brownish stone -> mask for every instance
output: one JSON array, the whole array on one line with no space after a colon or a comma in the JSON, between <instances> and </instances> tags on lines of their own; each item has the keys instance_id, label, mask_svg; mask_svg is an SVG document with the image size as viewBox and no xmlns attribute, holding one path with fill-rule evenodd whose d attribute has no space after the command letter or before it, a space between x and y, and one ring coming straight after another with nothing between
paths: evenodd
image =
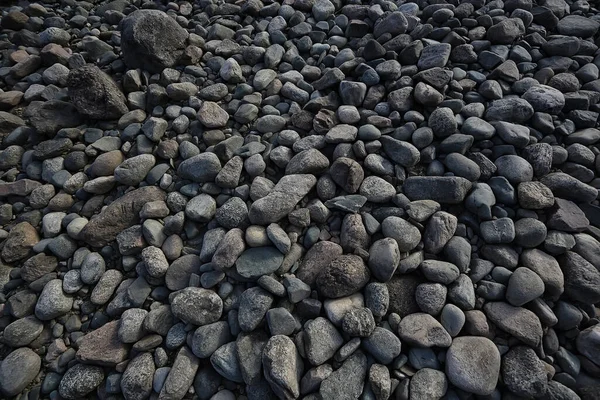
<instances>
[{"instance_id":1,"label":"brownish stone","mask_svg":"<svg viewBox=\"0 0 600 400\"><path fill-rule=\"evenodd\" d=\"M21 222L12 228L2 250L2 257L8 264L22 259L29 255L33 246L39 242L39 235L35 228L27 222Z\"/></svg>"},{"instance_id":2,"label":"brownish stone","mask_svg":"<svg viewBox=\"0 0 600 400\"><path fill-rule=\"evenodd\" d=\"M113 367L128 358L128 350L127 346L119 341L118 334L119 320L108 323L84 336L79 343L79 349L76 354L76 358L83 363L104 366Z\"/></svg>"}]
</instances>

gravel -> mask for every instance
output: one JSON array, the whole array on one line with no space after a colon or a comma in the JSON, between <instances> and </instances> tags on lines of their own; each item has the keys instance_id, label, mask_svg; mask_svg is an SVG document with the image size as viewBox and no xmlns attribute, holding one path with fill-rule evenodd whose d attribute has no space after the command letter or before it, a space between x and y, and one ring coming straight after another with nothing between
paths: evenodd
<instances>
[{"instance_id":1,"label":"gravel","mask_svg":"<svg viewBox=\"0 0 600 400\"><path fill-rule=\"evenodd\" d=\"M220 2L130 0L9 2L0 11L0 351L0 392L5 398L245 399L359 399L519 398L594 399L599 389L600 215L598 199L600 84L598 45L600 12L595 1L354 1L324 0Z\"/></svg>"}]
</instances>

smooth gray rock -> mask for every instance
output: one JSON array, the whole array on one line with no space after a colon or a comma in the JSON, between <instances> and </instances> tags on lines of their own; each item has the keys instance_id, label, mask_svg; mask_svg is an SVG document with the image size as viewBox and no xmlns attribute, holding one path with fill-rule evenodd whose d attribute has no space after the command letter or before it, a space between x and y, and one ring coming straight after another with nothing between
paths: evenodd
<instances>
[{"instance_id":1,"label":"smooth gray rock","mask_svg":"<svg viewBox=\"0 0 600 400\"><path fill-rule=\"evenodd\" d=\"M38 337L42 333L43 327L43 323L32 315L24 318L16 320L6 326L3 332L3 340L6 345L15 348L26 346Z\"/></svg>"},{"instance_id":2,"label":"smooth gray rock","mask_svg":"<svg viewBox=\"0 0 600 400\"><path fill-rule=\"evenodd\" d=\"M262 358L263 350L270 336L265 331L256 331L249 333L240 333L236 340L236 347L240 369L244 382L249 385L255 384L261 381L263 377Z\"/></svg>"},{"instance_id":3,"label":"smooth gray rock","mask_svg":"<svg viewBox=\"0 0 600 400\"><path fill-rule=\"evenodd\" d=\"M256 329L261 322L272 305L274 300L272 295L260 287L256 286L244 291L240 297L238 319L241 330L245 332L250 332Z\"/></svg>"},{"instance_id":4,"label":"smooth gray rock","mask_svg":"<svg viewBox=\"0 0 600 400\"><path fill-rule=\"evenodd\" d=\"M445 395L448 387L448 380L445 374L441 371L430 368L424 368L417 371L410 380L410 398L415 400L419 399L426 400L426 399L441 398Z\"/></svg>"},{"instance_id":5,"label":"smooth gray rock","mask_svg":"<svg viewBox=\"0 0 600 400\"><path fill-rule=\"evenodd\" d=\"M393 216L389 216L383 220L381 227L382 233L388 238L390 238L396 241L399 252L407 252L414 249L418 245L421 240L421 234L417 228L409 222L399 217Z\"/></svg>"},{"instance_id":6,"label":"smooth gray rock","mask_svg":"<svg viewBox=\"0 0 600 400\"><path fill-rule=\"evenodd\" d=\"M368 266L373 276L381 282L386 282L392 277L398 266L400 259L400 253L397 242L392 238L385 238L377 241L370 247L369 252Z\"/></svg>"},{"instance_id":7,"label":"smooth gray rock","mask_svg":"<svg viewBox=\"0 0 600 400\"><path fill-rule=\"evenodd\" d=\"M134 343L143 338L146 334L144 327L144 321L149 311L138 308L131 308L124 311L121 317L118 330L118 337L121 342L126 343Z\"/></svg>"},{"instance_id":8,"label":"smooth gray rock","mask_svg":"<svg viewBox=\"0 0 600 400\"><path fill-rule=\"evenodd\" d=\"M158 398L162 400L174 400L183 398L192 384L199 366L199 359L195 356L193 354L187 346L183 346L177 354L167 377L161 390Z\"/></svg>"},{"instance_id":9,"label":"smooth gray rock","mask_svg":"<svg viewBox=\"0 0 600 400\"><path fill-rule=\"evenodd\" d=\"M543 280L533 271L528 268L522 267L518 267L509 278L506 293L506 299L511 305L519 307L541 296L544 292L545 288Z\"/></svg>"},{"instance_id":10,"label":"smooth gray rock","mask_svg":"<svg viewBox=\"0 0 600 400\"><path fill-rule=\"evenodd\" d=\"M494 343L485 337L466 336L455 338L447 352L446 357L446 373L451 383L457 387L467 392L482 395L490 395L495 389L499 378L501 363L500 353Z\"/></svg>"},{"instance_id":11,"label":"smooth gray rock","mask_svg":"<svg viewBox=\"0 0 600 400\"><path fill-rule=\"evenodd\" d=\"M211 364L221 376L230 381L242 383L243 381L238 355L236 347L236 342L232 341L221 346L211 355L210 360Z\"/></svg>"},{"instance_id":12,"label":"smooth gray rock","mask_svg":"<svg viewBox=\"0 0 600 400\"><path fill-rule=\"evenodd\" d=\"M420 347L448 347L452 344L452 339L448 332L443 327L435 318L428 314L422 313L409 314L401 320L398 330L399 337L408 344Z\"/></svg>"},{"instance_id":13,"label":"smooth gray rock","mask_svg":"<svg viewBox=\"0 0 600 400\"><path fill-rule=\"evenodd\" d=\"M268 275L279 269L284 259L284 257L282 253L274 247L269 246L267 247L257 247L248 249L240 255L236 262L236 269L239 274L245 278L254 280L264 275Z\"/></svg>"},{"instance_id":14,"label":"smooth gray rock","mask_svg":"<svg viewBox=\"0 0 600 400\"><path fill-rule=\"evenodd\" d=\"M221 163L216 154L209 152L205 152L184 160L179 166L177 170L178 174L183 178L202 183L213 181L221 170Z\"/></svg>"},{"instance_id":15,"label":"smooth gray rock","mask_svg":"<svg viewBox=\"0 0 600 400\"><path fill-rule=\"evenodd\" d=\"M369 353L379 362L383 364L389 364L400 354L401 348L401 341L394 333L384 328L376 327L370 336L362 340L362 347Z\"/></svg>"},{"instance_id":16,"label":"smooth gray rock","mask_svg":"<svg viewBox=\"0 0 600 400\"><path fill-rule=\"evenodd\" d=\"M35 378L40 371L41 363L41 358L28 347L21 347L7 354L0 364L0 388L2 392L7 398L15 396L22 392Z\"/></svg>"}]
</instances>

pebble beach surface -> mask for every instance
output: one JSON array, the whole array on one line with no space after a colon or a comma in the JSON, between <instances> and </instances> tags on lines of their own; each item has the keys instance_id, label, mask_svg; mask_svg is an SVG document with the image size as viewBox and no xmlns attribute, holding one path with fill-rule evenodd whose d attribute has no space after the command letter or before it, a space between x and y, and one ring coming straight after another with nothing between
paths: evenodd
<instances>
[{"instance_id":1,"label":"pebble beach surface","mask_svg":"<svg viewBox=\"0 0 600 400\"><path fill-rule=\"evenodd\" d=\"M600 400L600 129L600 3L586 0L346 0L161 0L3 1L0 7L0 399L247 400L436 400Z\"/></svg>"}]
</instances>

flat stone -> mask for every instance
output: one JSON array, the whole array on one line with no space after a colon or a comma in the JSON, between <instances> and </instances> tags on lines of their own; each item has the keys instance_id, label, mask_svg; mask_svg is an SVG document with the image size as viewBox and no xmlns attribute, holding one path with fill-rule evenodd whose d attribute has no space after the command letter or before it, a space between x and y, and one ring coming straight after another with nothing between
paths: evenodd
<instances>
[{"instance_id":1,"label":"flat stone","mask_svg":"<svg viewBox=\"0 0 600 400\"><path fill-rule=\"evenodd\" d=\"M146 202L162 200L160 201L165 201L165 193L157 187L149 186L136 189L115 200L109 205L97 216L88 223L79 234L80 239L95 247L101 247L114 240L119 233L140 221L139 214L141 210Z\"/></svg>"},{"instance_id":2,"label":"flat stone","mask_svg":"<svg viewBox=\"0 0 600 400\"><path fill-rule=\"evenodd\" d=\"M399 325L398 332L400 339L409 344L421 347L448 347L452 344L452 339L448 332L443 327L435 318L428 314L421 313L409 314L401 320Z\"/></svg>"},{"instance_id":3,"label":"flat stone","mask_svg":"<svg viewBox=\"0 0 600 400\"><path fill-rule=\"evenodd\" d=\"M21 179L14 182L0 182L0 197L13 196L27 196L36 188L42 186L42 183L29 179Z\"/></svg>"},{"instance_id":4,"label":"flat stone","mask_svg":"<svg viewBox=\"0 0 600 400\"><path fill-rule=\"evenodd\" d=\"M285 217L316 184L318 180L312 175L305 174L301 175L287 175L282 178L278 182L268 195L255 201L251 206L249 210L249 218L252 223L260 225L267 225L271 223L276 222Z\"/></svg>"},{"instance_id":5,"label":"flat stone","mask_svg":"<svg viewBox=\"0 0 600 400\"><path fill-rule=\"evenodd\" d=\"M119 321L112 321L93 331L84 336L79 343L79 348L76 354L77 359L82 362L95 365L113 367L126 359L128 355L128 350L125 344L121 343L118 335L119 325Z\"/></svg>"},{"instance_id":6,"label":"flat stone","mask_svg":"<svg viewBox=\"0 0 600 400\"><path fill-rule=\"evenodd\" d=\"M452 204L457 204L462 202L470 189L472 184L467 179L459 177L442 177L414 176L406 179L403 186L403 193L411 200L433 200L439 203Z\"/></svg>"},{"instance_id":7,"label":"flat stone","mask_svg":"<svg viewBox=\"0 0 600 400\"><path fill-rule=\"evenodd\" d=\"M512 335L526 344L535 348L541 343L543 333L541 324L539 318L532 312L524 308L519 307L515 307L503 302L487 302L484 307L484 311L488 318L502 330Z\"/></svg>"},{"instance_id":8,"label":"flat stone","mask_svg":"<svg viewBox=\"0 0 600 400\"><path fill-rule=\"evenodd\" d=\"M251 248L243 252L236 261L236 269L239 274L245 278L254 280L264 275L268 275L276 271L282 264L284 257L282 253L274 247L259 247Z\"/></svg>"}]
</instances>

